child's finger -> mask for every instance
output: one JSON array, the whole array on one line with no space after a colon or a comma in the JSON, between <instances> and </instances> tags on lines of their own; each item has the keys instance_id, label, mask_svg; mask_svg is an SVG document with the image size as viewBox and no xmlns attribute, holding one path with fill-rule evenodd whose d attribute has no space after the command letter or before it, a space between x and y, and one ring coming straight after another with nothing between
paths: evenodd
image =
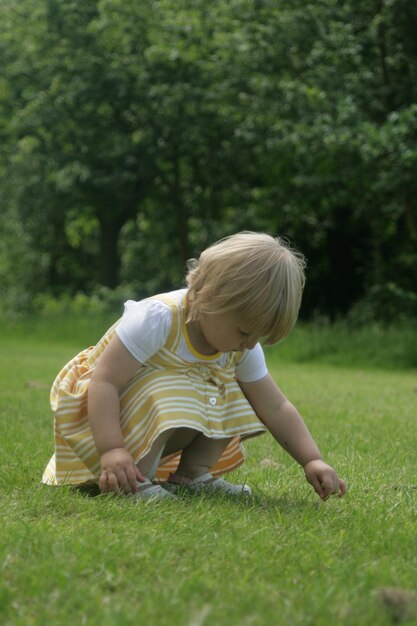
<instances>
[{"instance_id":1,"label":"child's finger","mask_svg":"<svg viewBox=\"0 0 417 626\"><path fill-rule=\"evenodd\" d=\"M346 494L347 490L347 486L345 482L341 479L339 479L339 497L342 497Z\"/></svg>"},{"instance_id":2,"label":"child's finger","mask_svg":"<svg viewBox=\"0 0 417 626\"><path fill-rule=\"evenodd\" d=\"M137 481L136 476L135 467L134 465L127 468L126 472L126 476L128 483L126 486L128 492L136 493L137 489Z\"/></svg>"},{"instance_id":3,"label":"child's finger","mask_svg":"<svg viewBox=\"0 0 417 626\"><path fill-rule=\"evenodd\" d=\"M309 479L310 484L312 485L316 493L322 498L323 496L323 490L322 486L320 482L316 476L311 476Z\"/></svg>"},{"instance_id":4,"label":"child's finger","mask_svg":"<svg viewBox=\"0 0 417 626\"><path fill-rule=\"evenodd\" d=\"M107 492L107 485L108 477L107 472L103 471L101 474L99 481L99 487L100 491L104 493Z\"/></svg>"},{"instance_id":5,"label":"child's finger","mask_svg":"<svg viewBox=\"0 0 417 626\"><path fill-rule=\"evenodd\" d=\"M107 482L107 487L106 491L117 492L120 488L117 476L114 472L109 471L108 473Z\"/></svg>"},{"instance_id":6,"label":"child's finger","mask_svg":"<svg viewBox=\"0 0 417 626\"><path fill-rule=\"evenodd\" d=\"M336 487L336 479L334 482L331 476L328 476L323 479L322 483L323 493L322 497L324 500L326 499L331 495L339 492L338 484Z\"/></svg>"},{"instance_id":7,"label":"child's finger","mask_svg":"<svg viewBox=\"0 0 417 626\"><path fill-rule=\"evenodd\" d=\"M136 480L140 481L141 482L145 482L145 479L141 473L138 467L135 464L134 468L135 467Z\"/></svg>"},{"instance_id":8,"label":"child's finger","mask_svg":"<svg viewBox=\"0 0 417 626\"><path fill-rule=\"evenodd\" d=\"M117 485L114 490L116 491L127 493L131 493L132 489L131 488L131 480L133 473L133 468L129 467L125 469L124 467L116 469L118 470L115 473L117 481ZM136 481L134 481L135 491L136 489Z\"/></svg>"},{"instance_id":9,"label":"child's finger","mask_svg":"<svg viewBox=\"0 0 417 626\"><path fill-rule=\"evenodd\" d=\"M324 499L326 499L332 495L340 495L342 487L340 483L341 483L345 486L343 482L338 478L336 474L332 475L334 476L328 478L323 481L324 493Z\"/></svg>"}]
</instances>

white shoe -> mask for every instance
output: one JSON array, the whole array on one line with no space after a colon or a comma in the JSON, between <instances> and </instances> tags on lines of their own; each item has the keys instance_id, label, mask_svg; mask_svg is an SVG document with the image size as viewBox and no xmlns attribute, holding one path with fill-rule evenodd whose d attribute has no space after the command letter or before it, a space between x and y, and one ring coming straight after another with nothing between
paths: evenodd
<instances>
[{"instance_id":1,"label":"white shoe","mask_svg":"<svg viewBox=\"0 0 417 626\"><path fill-rule=\"evenodd\" d=\"M194 479L191 479L178 474L173 474L171 473L166 484L178 487L183 487L192 492L202 492L206 491L211 492L221 492L233 495L240 495L242 494L251 495L251 490L249 486L245 484L241 484L239 485L231 483L221 478L215 477L210 473L206 473Z\"/></svg>"},{"instance_id":2,"label":"white shoe","mask_svg":"<svg viewBox=\"0 0 417 626\"><path fill-rule=\"evenodd\" d=\"M132 496L138 499L149 499L159 500L168 498L173 499L177 499L175 495L171 493L159 485L154 484L148 478L143 482L137 482L137 492Z\"/></svg>"}]
</instances>

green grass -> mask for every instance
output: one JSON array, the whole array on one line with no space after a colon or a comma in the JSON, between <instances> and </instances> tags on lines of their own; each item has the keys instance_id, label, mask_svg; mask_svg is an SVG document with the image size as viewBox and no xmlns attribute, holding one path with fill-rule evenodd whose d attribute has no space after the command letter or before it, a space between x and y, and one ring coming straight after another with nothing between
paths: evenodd
<instances>
[{"instance_id":1,"label":"green grass","mask_svg":"<svg viewBox=\"0 0 417 626\"><path fill-rule=\"evenodd\" d=\"M401 597L401 589L416 594L417 548L417 480L415 471L417 383L410 329L395 330L376 341L373 328L359 336L344 336L340 329L302 328L281 346L267 351L270 370L284 391L299 408L326 457L347 481L350 490L345 498L321 502L303 478L302 471L267 434L246 443L247 461L230 479L250 483L254 496L243 502L221 497L183 496L179 502L135 503L128 499L103 496L94 498L68 488L51 488L40 485L41 472L52 451L52 424L48 402L49 387L59 368L81 348L97 339L110 320L86 322L82 329L74 318L59 326L39 321L1 328L0 335L0 418L1 456L0 489L1 534L0 623L5 626L84 624L102 626L147 624L161 626L381 626L417 624L414 598ZM395 602L381 600L385 588L399 589Z\"/></svg>"}]
</instances>

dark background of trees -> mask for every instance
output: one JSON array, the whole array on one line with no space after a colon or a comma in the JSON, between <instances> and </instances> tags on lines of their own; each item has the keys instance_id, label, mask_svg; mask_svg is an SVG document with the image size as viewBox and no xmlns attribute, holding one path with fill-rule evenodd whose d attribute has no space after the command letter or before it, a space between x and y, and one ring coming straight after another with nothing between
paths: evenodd
<instances>
[{"instance_id":1,"label":"dark background of trees","mask_svg":"<svg viewBox=\"0 0 417 626\"><path fill-rule=\"evenodd\" d=\"M263 230L289 238L308 257L308 279L303 308L305 317L320 312L333 318L353 310L360 318L391 320L416 313L417 255L417 4L412 0L282 0L210 0L139 0L1 0L0 11L0 284L3 309L30 310L37 294L94 293L101 284L111 288L124 284L135 298L181 284L186 260L220 237L244 229Z\"/></svg>"}]
</instances>

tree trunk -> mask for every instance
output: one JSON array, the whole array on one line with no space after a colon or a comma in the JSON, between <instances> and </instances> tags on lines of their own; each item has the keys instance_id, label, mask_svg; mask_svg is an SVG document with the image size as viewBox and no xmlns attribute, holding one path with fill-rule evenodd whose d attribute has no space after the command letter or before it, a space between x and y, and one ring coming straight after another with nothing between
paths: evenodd
<instances>
[{"instance_id":1,"label":"tree trunk","mask_svg":"<svg viewBox=\"0 0 417 626\"><path fill-rule=\"evenodd\" d=\"M378 220L375 216L370 216L371 237L372 237L371 243L372 265L372 277L373 285L378 285L382 284L383 280L383 262L381 246L380 239L380 230Z\"/></svg>"},{"instance_id":2,"label":"tree trunk","mask_svg":"<svg viewBox=\"0 0 417 626\"><path fill-rule=\"evenodd\" d=\"M100 246L99 269L99 282L105 286L110 288L114 288L118 285L121 260L118 248L118 241L122 224L110 214L99 216L100 230Z\"/></svg>"}]
</instances>

